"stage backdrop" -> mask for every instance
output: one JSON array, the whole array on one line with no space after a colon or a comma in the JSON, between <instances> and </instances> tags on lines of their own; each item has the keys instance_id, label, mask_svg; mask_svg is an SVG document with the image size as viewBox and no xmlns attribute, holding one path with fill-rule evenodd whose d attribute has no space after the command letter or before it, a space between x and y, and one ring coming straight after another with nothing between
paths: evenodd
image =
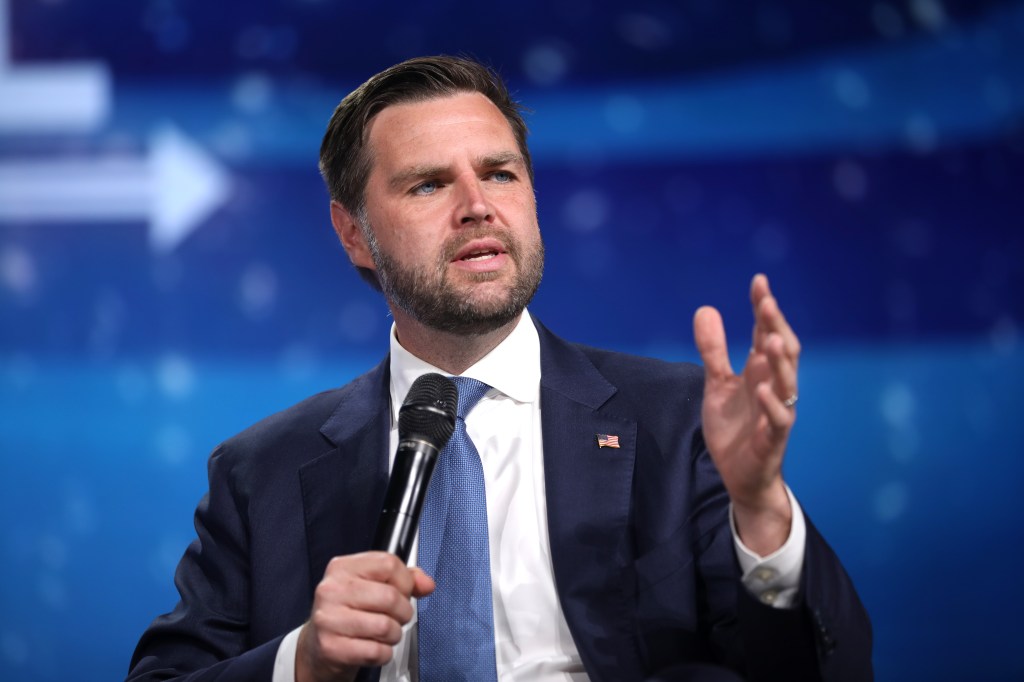
<instances>
[{"instance_id":1,"label":"stage backdrop","mask_svg":"<svg viewBox=\"0 0 1024 682\"><path fill-rule=\"evenodd\" d=\"M529 108L541 225L550 256L542 287L531 309L559 334L588 343L672 359L696 360L689 319L701 303L721 307L739 363L749 343L748 281L766 271L803 342L799 418L786 465L787 478L854 577L874 623L880 680L1023 679L1017 613L1024 596L1019 570L1024 502L1022 387L1024 376L1024 3L973 0L770 2L544 0L471 9L450 0L402 5L298 0L258 2L0 0L0 622L0 678L11 680L114 680L124 675L136 638L156 614L174 607L173 568L192 535L191 514L205 487L205 457L218 441L315 391L343 384L383 357L390 322L384 304L352 271L329 226L327 198L315 168L320 137L336 101L371 73L404 58L425 53L469 53L500 69Z\"/></svg>"}]
</instances>

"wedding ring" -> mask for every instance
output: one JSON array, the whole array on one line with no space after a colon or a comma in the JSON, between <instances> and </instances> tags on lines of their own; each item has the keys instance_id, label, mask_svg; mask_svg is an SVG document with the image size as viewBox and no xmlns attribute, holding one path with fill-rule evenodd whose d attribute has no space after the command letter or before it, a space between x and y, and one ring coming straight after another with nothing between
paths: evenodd
<instances>
[{"instance_id":1,"label":"wedding ring","mask_svg":"<svg viewBox=\"0 0 1024 682\"><path fill-rule=\"evenodd\" d=\"M795 393L782 402L788 408L795 406L799 399L798 395Z\"/></svg>"}]
</instances>

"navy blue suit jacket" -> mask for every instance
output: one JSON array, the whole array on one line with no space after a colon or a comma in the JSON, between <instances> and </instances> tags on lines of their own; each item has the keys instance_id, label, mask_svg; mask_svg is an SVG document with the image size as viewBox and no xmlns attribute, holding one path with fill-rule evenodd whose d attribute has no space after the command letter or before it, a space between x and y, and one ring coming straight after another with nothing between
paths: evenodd
<instances>
[{"instance_id":1,"label":"navy blue suit jacket","mask_svg":"<svg viewBox=\"0 0 1024 682\"><path fill-rule=\"evenodd\" d=\"M713 661L738 671L749 680L862 680L871 678L869 619L838 560L809 521L801 607L785 611L761 605L741 585L727 518L728 499L702 440L700 422L703 370L693 365L667 363L566 343L538 324L542 360L541 401L548 522L556 585L563 611L587 671L593 680L638 681L679 663ZM390 420L388 360L342 388L317 395L264 420L216 448L209 461L209 490L196 511L197 537L181 561L174 578L182 598L173 612L157 618L141 637L128 679L269 680L280 638L307 620L315 587L332 557L368 550L386 487ZM618 434L620 449L598 448L596 434ZM363 670L359 679L376 680L378 670Z\"/></svg>"}]
</instances>

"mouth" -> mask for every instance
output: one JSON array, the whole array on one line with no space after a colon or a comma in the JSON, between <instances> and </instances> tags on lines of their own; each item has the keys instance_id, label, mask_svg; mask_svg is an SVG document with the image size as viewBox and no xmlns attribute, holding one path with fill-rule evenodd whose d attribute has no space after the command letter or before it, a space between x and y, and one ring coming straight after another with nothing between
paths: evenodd
<instances>
[{"instance_id":1,"label":"mouth","mask_svg":"<svg viewBox=\"0 0 1024 682\"><path fill-rule=\"evenodd\" d=\"M485 240L475 240L460 248L453 259L453 262L465 262L469 263L482 262L494 259L507 253L506 247L497 240L491 239Z\"/></svg>"}]
</instances>

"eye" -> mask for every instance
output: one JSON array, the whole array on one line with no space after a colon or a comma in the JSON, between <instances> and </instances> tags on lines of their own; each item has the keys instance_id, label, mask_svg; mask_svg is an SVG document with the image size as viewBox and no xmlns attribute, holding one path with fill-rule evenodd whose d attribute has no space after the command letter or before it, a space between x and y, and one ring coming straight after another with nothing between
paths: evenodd
<instances>
[{"instance_id":1,"label":"eye","mask_svg":"<svg viewBox=\"0 0 1024 682\"><path fill-rule=\"evenodd\" d=\"M495 182L503 184L512 182L514 179L514 175L508 171L496 171L490 176Z\"/></svg>"},{"instance_id":2,"label":"eye","mask_svg":"<svg viewBox=\"0 0 1024 682\"><path fill-rule=\"evenodd\" d=\"M435 181L427 181L417 185L413 188L412 193L420 195L429 195L434 193L439 187L439 183Z\"/></svg>"}]
</instances>

